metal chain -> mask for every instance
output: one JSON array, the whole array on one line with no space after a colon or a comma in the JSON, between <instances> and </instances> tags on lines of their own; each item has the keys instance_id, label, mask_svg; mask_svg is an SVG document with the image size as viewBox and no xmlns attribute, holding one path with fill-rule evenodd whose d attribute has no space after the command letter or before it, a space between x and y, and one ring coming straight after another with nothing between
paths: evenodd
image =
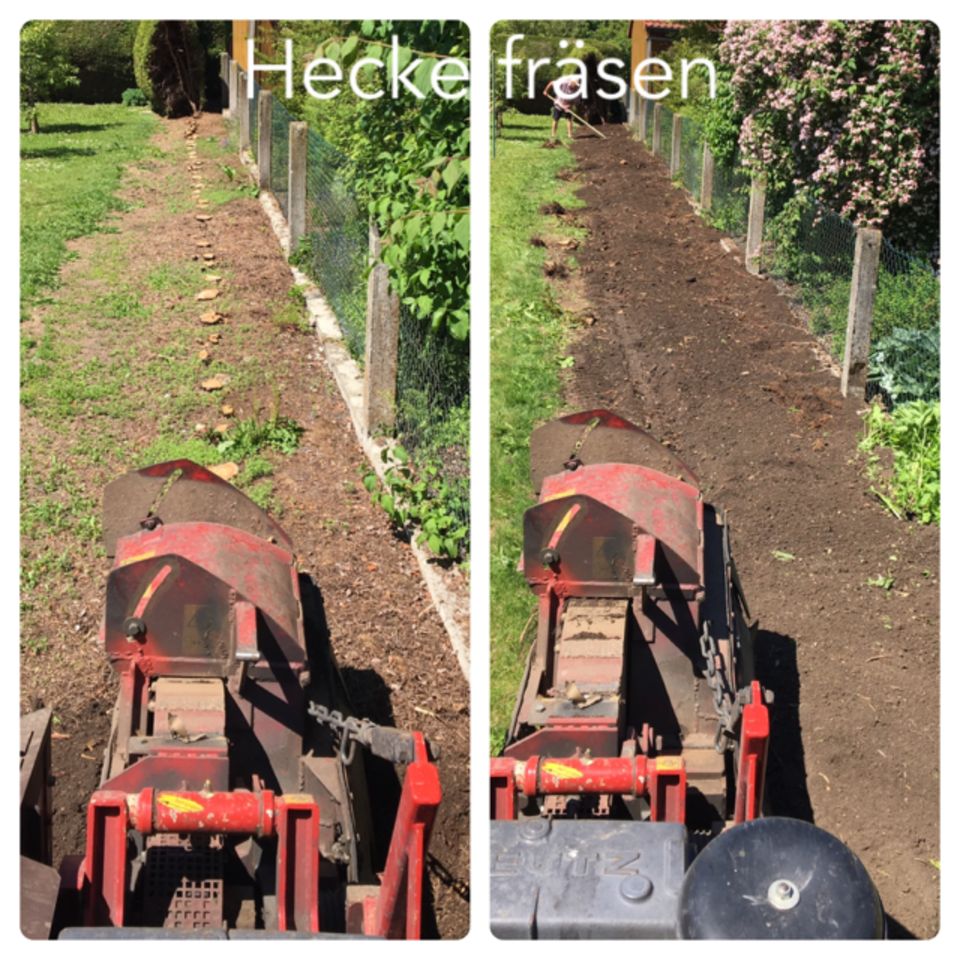
<instances>
[{"instance_id":1,"label":"metal chain","mask_svg":"<svg viewBox=\"0 0 960 960\"><path fill-rule=\"evenodd\" d=\"M735 726L740 714L739 698L734 696L726 675L725 665L716 641L711 633L709 621L705 621L700 640L700 649L705 662L707 683L711 690L718 721L714 747L720 752L735 747ZM725 734L729 739L722 743Z\"/></svg>"},{"instance_id":2,"label":"metal chain","mask_svg":"<svg viewBox=\"0 0 960 960\"><path fill-rule=\"evenodd\" d=\"M351 717L344 717L339 710L330 710L321 704L311 702L307 712L315 718L319 724L332 728L339 737L339 749L340 757L345 766L350 766L355 756L357 742L365 743L369 741L369 730L377 726L373 721Z\"/></svg>"},{"instance_id":3,"label":"metal chain","mask_svg":"<svg viewBox=\"0 0 960 960\"><path fill-rule=\"evenodd\" d=\"M564 467L568 470L576 470L582 463L579 455L583 445L590 434L600 423L600 418L594 417L587 424L585 429L578 439L570 456L564 463Z\"/></svg>"},{"instance_id":4,"label":"metal chain","mask_svg":"<svg viewBox=\"0 0 960 960\"><path fill-rule=\"evenodd\" d=\"M373 755L397 764L413 762L417 756L414 734L391 727L381 726L370 720L344 716L340 711L330 710L322 704L311 702L307 711L321 724L329 727L339 736L339 755L345 766L349 766L354 758L358 743Z\"/></svg>"}]
</instances>

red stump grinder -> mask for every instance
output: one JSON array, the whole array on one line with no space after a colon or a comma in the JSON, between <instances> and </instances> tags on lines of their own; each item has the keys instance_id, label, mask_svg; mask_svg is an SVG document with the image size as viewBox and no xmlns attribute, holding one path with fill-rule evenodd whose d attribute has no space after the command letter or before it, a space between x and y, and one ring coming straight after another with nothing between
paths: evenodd
<instances>
[{"instance_id":1,"label":"red stump grinder","mask_svg":"<svg viewBox=\"0 0 960 960\"><path fill-rule=\"evenodd\" d=\"M501 938L875 938L884 935L884 916L876 890L858 858L833 836L803 820L762 816L769 729L768 695L754 674L755 633L730 551L729 533L720 509L705 503L695 478L682 462L639 428L603 409L562 417L535 430L531 444L532 481L539 501L525 513L521 570L538 600L538 627L503 753L491 761L491 907L493 932Z\"/></svg>"},{"instance_id":2,"label":"red stump grinder","mask_svg":"<svg viewBox=\"0 0 960 960\"><path fill-rule=\"evenodd\" d=\"M104 497L104 540L113 565L108 578L101 640L120 685L99 786L87 803L85 852L65 859L58 872L49 865L49 711L26 719L21 753L22 925L27 936L69 939L199 937L207 939L304 938L343 934L417 938L420 934L425 850L442 792L424 737L350 717L343 684L328 643L317 590L297 572L290 539L270 517L228 483L185 459L132 472L108 485ZM385 858L377 854L365 768L370 756L407 767Z\"/></svg>"}]
</instances>

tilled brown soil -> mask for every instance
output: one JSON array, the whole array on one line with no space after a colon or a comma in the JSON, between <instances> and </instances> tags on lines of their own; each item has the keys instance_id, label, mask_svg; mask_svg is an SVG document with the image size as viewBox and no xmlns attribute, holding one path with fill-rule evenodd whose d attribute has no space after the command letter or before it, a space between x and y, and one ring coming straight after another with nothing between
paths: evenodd
<instances>
[{"instance_id":1,"label":"tilled brown soil","mask_svg":"<svg viewBox=\"0 0 960 960\"><path fill-rule=\"evenodd\" d=\"M627 416L673 448L699 476L707 498L727 510L736 560L752 612L759 619L762 679L776 694L768 788L771 812L809 818L840 837L863 859L881 894L895 936L932 937L939 927L939 606L939 528L898 521L869 496L856 451L863 397L842 401L838 381L815 349L815 341L770 280L751 277L691 208L684 193L671 185L665 167L620 128L606 128L609 140L580 139L574 147L585 208L571 215L590 232L576 253L575 285L557 284L560 302L570 293L581 316L591 317L571 351L576 360L565 396L569 410L604 406ZM878 576L895 578L891 589L867 585Z\"/></svg>"},{"instance_id":2,"label":"tilled brown soil","mask_svg":"<svg viewBox=\"0 0 960 960\"><path fill-rule=\"evenodd\" d=\"M215 370L231 371L228 388L209 395L197 388L174 408L184 438L193 435L197 421L211 425L223 419L217 407L229 400L237 419L278 410L305 428L298 450L290 456L272 455L274 492L281 523L294 540L300 569L318 584L333 648L358 715L423 731L438 749L444 799L434 829L427 867L430 881L425 934L459 938L468 931L469 690L407 546L393 535L385 515L371 504L360 480L366 467L346 409L312 332L272 322L292 286L289 270L258 201L247 196L199 208L188 198L193 176L206 188L234 189L225 167L240 165L225 148L226 129L220 116L204 115L197 136L208 143L192 166L184 147L187 120L166 122L156 141L162 155L127 174L123 195L134 207L113 221L114 233L86 238L73 245L77 258L65 267L58 299L88 288L91 298L105 293L92 268L109 244L120 240L130 252L123 281L141 289L151 317L100 326L76 320L69 334L81 357L100 357L107 363L132 341L140 345L128 383L138 402L132 414L117 421L80 414L64 422L22 411L22 448L39 470L63 462L85 496L98 502L104 482L139 463L139 452L157 436L160 385L150 379L156 352L175 342L213 355L195 369L197 383ZM51 706L57 718L54 751L55 859L83 850L85 801L95 786L116 688L96 639L108 563L91 546L50 530L24 542L25 556L68 545L72 553L70 570L53 570L25 607L22 622L21 709ZM193 303L193 290L158 299L143 280L150 271L197 261L201 252L213 251L222 294L212 304L228 316L217 327L201 327L196 319L209 306ZM77 454L90 431L111 439L97 459ZM39 496L37 477L27 477L24 497ZM198 211L212 215L205 224L195 219ZM214 345L208 338L212 329L221 335Z\"/></svg>"}]
</instances>

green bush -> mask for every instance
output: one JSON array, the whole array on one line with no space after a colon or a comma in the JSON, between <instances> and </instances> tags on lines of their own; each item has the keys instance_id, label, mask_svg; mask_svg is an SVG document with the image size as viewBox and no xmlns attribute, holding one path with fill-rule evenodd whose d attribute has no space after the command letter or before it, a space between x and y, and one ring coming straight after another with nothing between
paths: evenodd
<instances>
[{"instance_id":1,"label":"green bush","mask_svg":"<svg viewBox=\"0 0 960 960\"><path fill-rule=\"evenodd\" d=\"M162 116L173 117L188 115L198 111L202 105L205 60L197 21L141 21L138 27L133 48L133 65L137 84L147 97L153 110Z\"/></svg>"},{"instance_id":2,"label":"green bush","mask_svg":"<svg viewBox=\"0 0 960 960\"><path fill-rule=\"evenodd\" d=\"M135 107L147 106L149 102L143 91L138 88L129 88L124 90L121 96L121 103L126 106Z\"/></svg>"},{"instance_id":3,"label":"green bush","mask_svg":"<svg viewBox=\"0 0 960 960\"><path fill-rule=\"evenodd\" d=\"M939 278L923 263L914 261L905 272L894 274L882 268L879 275L875 299L872 335L875 340L888 336L897 328L920 330L931 330L939 326L939 311L940 287Z\"/></svg>"},{"instance_id":4,"label":"green bush","mask_svg":"<svg viewBox=\"0 0 960 960\"><path fill-rule=\"evenodd\" d=\"M938 328L924 330L895 328L891 333L873 344L870 354L868 384L881 394L885 402L891 407L916 400L937 401L940 395L940 345Z\"/></svg>"},{"instance_id":5,"label":"green bush","mask_svg":"<svg viewBox=\"0 0 960 960\"><path fill-rule=\"evenodd\" d=\"M133 57L131 53L139 21L95 20L63 20L53 22L53 37L59 53L76 68L79 82L76 86L67 84L56 87L51 94L51 99L60 102L101 103L115 103L119 101L124 90L134 85Z\"/></svg>"},{"instance_id":6,"label":"green bush","mask_svg":"<svg viewBox=\"0 0 960 960\"><path fill-rule=\"evenodd\" d=\"M873 483L870 489L897 518L912 517L925 524L940 521L940 402L914 401L897 407L892 413L887 413L879 403L874 403L864 417L865 435L859 446L861 451L871 453L867 473ZM893 452L893 466L884 470L877 452L882 447Z\"/></svg>"}]
</instances>

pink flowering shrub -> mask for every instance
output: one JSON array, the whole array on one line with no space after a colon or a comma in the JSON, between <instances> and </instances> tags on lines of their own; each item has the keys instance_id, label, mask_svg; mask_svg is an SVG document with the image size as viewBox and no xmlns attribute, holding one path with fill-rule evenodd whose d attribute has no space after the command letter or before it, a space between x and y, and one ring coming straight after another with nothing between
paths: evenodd
<instances>
[{"instance_id":1,"label":"pink flowering shrub","mask_svg":"<svg viewBox=\"0 0 960 960\"><path fill-rule=\"evenodd\" d=\"M735 108L744 117L738 138L744 162L777 190L793 188L800 193L811 194L828 207L859 225L896 226L896 234L913 234L910 246L916 246L920 230L935 244L939 193L939 39L935 24L910 21L732 21L727 24L720 47L720 60L730 68Z\"/></svg>"}]
</instances>

